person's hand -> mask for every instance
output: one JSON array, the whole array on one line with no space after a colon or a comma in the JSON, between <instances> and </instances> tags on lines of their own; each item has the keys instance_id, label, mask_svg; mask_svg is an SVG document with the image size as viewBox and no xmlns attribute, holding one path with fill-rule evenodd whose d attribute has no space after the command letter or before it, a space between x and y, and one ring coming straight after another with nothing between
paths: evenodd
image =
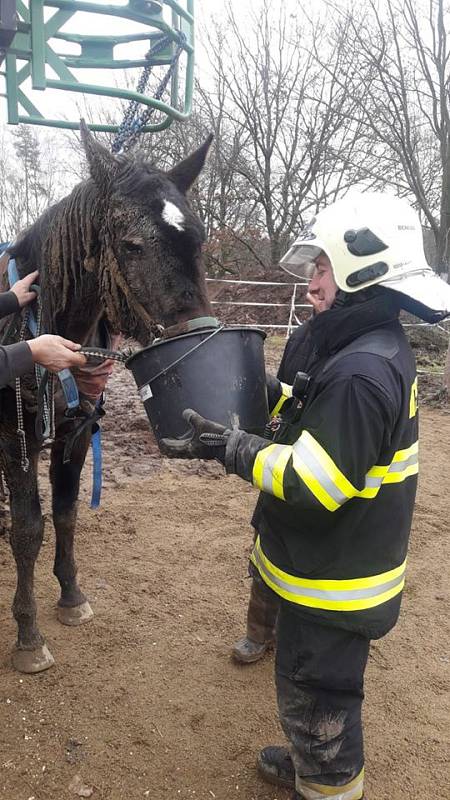
<instances>
[{"instance_id":1,"label":"person's hand","mask_svg":"<svg viewBox=\"0 0 450 800\"><path fill-rule=\"evenodd\" d=\"M41 365L51 372L56 373L66 368L76 367L80 367L86 364L86 357L78 352L82 345L73 342L57 335L45 334L31 340L28 340L28 344L32 352L33 361Z\"/></svg>"},{"instance_id":2,"label":"person's hand","mask_svg":"<svg viewBox=\"0 0 450 800\"><path fill-rule=\"evenodd\" d=\"M182 437L177 439L163 438L160 443L160 449L163 454L169 457L182 458L199 458L208 460L217 459L224 464L226 445L230 430L216 422L206 419L192 409L187 409L182 413L191 430Z\"/></svg>"},{"instance_id":3,"label":"person's hand","mask_svg":"<svg viewBox=\"0 0 450 800\"><path fill-rule=\"evenodd\" d=\"M313 313L317 314L327 309L327 307L324 303L324 300L315 292L309 292L309 290L306 294L306 298L307 302L311 304L313 308Z\"/></svg>"},{"instance_id":4,"label":"person's hand","mask_svg":"<svg viewBox=\"0 0 450 800\"><path fill-rule=\"evenodd\" d=\"M39 274L38 271L34 271L18 281L11 287L11 291L16 295L21 308L27 305L36 298L36 292L30 290L31 285L36 283Z\"/></svg>"}]
</instances>

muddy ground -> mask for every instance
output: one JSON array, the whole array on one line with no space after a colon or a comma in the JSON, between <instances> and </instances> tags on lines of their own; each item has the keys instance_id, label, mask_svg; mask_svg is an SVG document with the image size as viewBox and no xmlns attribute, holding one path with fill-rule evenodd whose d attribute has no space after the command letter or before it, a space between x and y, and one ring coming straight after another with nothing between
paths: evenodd
<instances>
[{"instance_id":1,"label":"muddy ground","mask_svg":"<svg viewBox=\"0 0 450 800\"><path fill-rule=\"evenodd\" d=\"M238 667L229 657L232 642L243 633L248 589L246 562L252 536L248 521L257 495L251 486L235 478L225 478L219 465L201 462L168 462L159 456L129 375L121 370L113 377L104 434L105 471L101 510L89 510L90 470L84 472L77 547L80 580L96 614L93 622L78 628L62 627L56 620L57 584L51 573L53 552L51 522L47 521L45 540L37 566L36 585L40 624L56 660L55 668L34 677L13 673L8 656L16 634L9 610L14 590L13 561L5 538L0 539L1 585L0 800L73 800L79 796L105 800L287 800L288 794L261 783L253 765L259 747L284 740L277 724L273 678L273 654L254 666ZM367 671L365 712L367 800L450 800L450 627L448 567L450 556L448 493L450 416L446 409L421 409L421 475L401 622L389 636L373 645ZM49 504L43 463L42 494L47 515ZM269 347L269 361L279 358L279 342L275 352Z\"/></svg>"}]
</instances>

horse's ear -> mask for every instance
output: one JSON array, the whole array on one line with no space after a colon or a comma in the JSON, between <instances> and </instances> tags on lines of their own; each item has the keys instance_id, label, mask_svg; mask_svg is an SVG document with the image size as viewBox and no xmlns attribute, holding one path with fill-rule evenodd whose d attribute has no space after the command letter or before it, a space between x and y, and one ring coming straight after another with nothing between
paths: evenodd
<instances>
[{"instance_id":1,"label":"horse's ear","mask_svg":"<svg viewBox=\"0 0 450 800\"><path fill-rule=\"evenodd\" d=\"M200 173L204 165L213 137L211 133L203 144L193 153L170 170L167 175L182 193L185 193L192 185Z\"/></svg>"},{"instance_id":2,"label":"horse's ear","mask_svg":"<svg viewBox=\"0 0 450 800\"><path fill-rule=\"evenodd\" d=\"M117 161L114 155L112 154L94 138L83 119L80 119L80 128L81 138L88 162L90 170L91 176L99 188L108 184L117 170Z\"/></svg>"}]
</instances>

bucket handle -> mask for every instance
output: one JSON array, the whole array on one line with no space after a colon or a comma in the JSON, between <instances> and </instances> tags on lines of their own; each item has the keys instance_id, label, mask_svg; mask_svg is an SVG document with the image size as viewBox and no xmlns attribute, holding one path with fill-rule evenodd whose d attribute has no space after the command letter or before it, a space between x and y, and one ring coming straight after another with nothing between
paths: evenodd
<instances>
[{"instance_id":1,"label":"bucket handle","mask_svg":"<svg viewBox=\"0 0 450 800\"><path fill-rule=\"evenodd\" d=\"M212 333L170 364L161 370L155 375L150 379L145 382L142 386L138 387L139 392L144 386L149 385L158 378L167 372L190 355L200 347L205 344L215 336L219 332L224 329L225 325L221 325L215 329Z\"/></svg>"}]
</instances>

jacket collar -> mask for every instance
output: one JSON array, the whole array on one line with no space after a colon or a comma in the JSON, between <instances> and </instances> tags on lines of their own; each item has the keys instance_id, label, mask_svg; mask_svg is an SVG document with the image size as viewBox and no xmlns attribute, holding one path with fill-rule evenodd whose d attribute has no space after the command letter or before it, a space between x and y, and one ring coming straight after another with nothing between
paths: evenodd
<instances>
[{"instance_id":1,"label":"jacket collar","mask_svg":"<svg viewBox=\"0 0 450 800\"><path fill-rule=\"evenodd\" d=\"M389 292L384 292L361 302L356 302L346 305L337 306L318 314L311 320L310 326L312 340L319 356L331 355L337 352L356 338L375 329L391 324L398 320L399 308L396 299Z\"/></svg>"}]
</instances>

